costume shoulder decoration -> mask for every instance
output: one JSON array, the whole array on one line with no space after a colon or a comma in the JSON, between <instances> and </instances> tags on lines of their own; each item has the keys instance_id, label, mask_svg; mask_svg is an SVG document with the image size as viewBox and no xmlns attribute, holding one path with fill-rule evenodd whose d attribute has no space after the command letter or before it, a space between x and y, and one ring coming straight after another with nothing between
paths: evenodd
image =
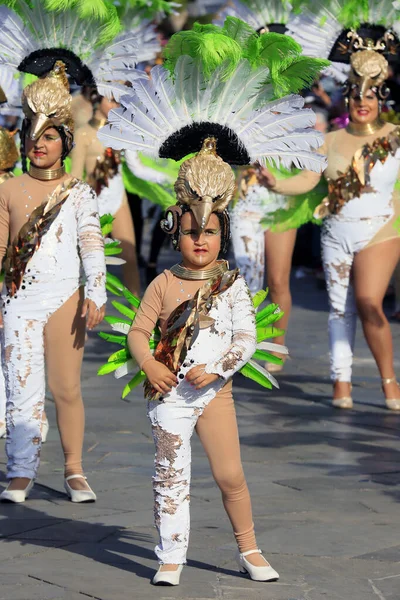
<instances>
[{"instance_id":1,"label":"costume shoulder decoration","mask_svg":"<svg viewBox=\"0 0 400 600\"><path fill-rule=\"evenodd\" d=\"M253 304L256 309L257 348L253 356L239 372L267 389L280 386L276 380L258 361L282 364L282 359L276 357L273 352L287 355L288 351L286 347L267 341L272 338L280 336L285 332L275 327L275 323L281 319L283 313L276 304L272 303L262 308L260 307L267 298L268 290L260 290L253 298ZM99 368L98 375L106 375L112 373L118 379L130 374L131 378L122 391L122 399L126 398L133 389L145 381L146 375L139 367L131 355L128 346L127 337L135 318L135 311L118 301L113 301L112 304L120 316L106 316L105 319L112 329L112 333L100 332L99 336L108 342L119 345L121 349L111 354L106 363ZM122 297L137 309L140 305L140 300L131 294L116 276L108 275L108 289L113 293ZM160 329L156 327L152 333L148 343L152 355L161 339Z\"/></svg>"}]
</instances>

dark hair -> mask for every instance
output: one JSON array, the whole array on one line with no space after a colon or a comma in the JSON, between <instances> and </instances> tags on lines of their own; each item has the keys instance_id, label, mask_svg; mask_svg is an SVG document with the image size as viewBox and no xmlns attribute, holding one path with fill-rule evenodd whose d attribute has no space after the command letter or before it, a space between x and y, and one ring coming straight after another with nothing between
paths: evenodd
<instances>
[{"instance_id":1,"label":"dark hair","mask_svg":"<svg viewBox=\"0 0 400 600\"><path fill-rule=\"evenodd\" d=\"M73 134L61 126L53 126L57 131L60 135L62 143L61 164L63 164L65 159L71 151L73 146ZM23 173L27 173L27 161L25 143L26 145L26 137L29 130L30 122L28 119L24 119L20 131L20 141L21 139L20 153Z\"/></svg>"},{"instance_id":2,"label":"dark hair","mask_svg":"<svg viewBox=\"0 0 400 600\"><path fill-rule=\"evenodd\" d=\"M175 208L167 209L165 213L165 219L160 224L162 229L171 236L173 246L175 250L179 251L179 240L181 228L181 219L184 214L191 211L190 206L184 204L176 207L179 210L170 210ZM228 211L224 210L223 212L215 212L215 213L219 220L221 231L221 247L220 252L223 254L227 254L229 243L231 237L230 218ZM172 216L173 224L171 231L168 231L168 227L166 223L170 214Z\"/></svg>"}]
</instances>

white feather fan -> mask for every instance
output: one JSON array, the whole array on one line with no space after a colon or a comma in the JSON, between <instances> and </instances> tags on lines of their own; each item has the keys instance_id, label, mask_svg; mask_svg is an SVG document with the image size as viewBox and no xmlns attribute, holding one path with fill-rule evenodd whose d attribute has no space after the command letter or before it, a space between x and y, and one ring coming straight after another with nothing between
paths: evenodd
<instances>
[{"instance_id":1,"label":"white feather fan","mask_svg":"<svg viewBox=\"0 0 400 600\"><path fill-rule=\"evenodd\" d=\"M217 16L213 21L213 23L222 27L227 16L235 17L249 24L253 29L258 30L269 24L286 24L292 7L287 0L248 0L246 3L239 0L229 0L218 12Z\"/></svg>"},{"instance_id":2,"label":"white feather fan","mask_svg":"<svg viewBox=\"0 0 400 600\"><path fill-rule=\"evenodd\" d=\"M250 157L250 162L259 161L263 163L270 161L287 166L293 163L300 167L320 172L325 168L325 158L314 150L323 143L323 136L311 128L316 121L312 111L303 109L304 100L295 94L272 102L273 90L262 84L268 74L268 69L262 68L252 71L246 59L240 62L231 78L226 81L226 70L224 65L215 70L210 84L205 82L199 66L188 56L181 56L178 60L172 77L166 69L160 66L153 67L150 79L134 81L132 93L120 99L122 107L110 112L108 124L98 131L98 136L104 145L119 149L139 151L154 157L158 157L160 148L169 137L186 126L202 122L216 123L229 129L236 134Z\"/></svg>"},{"instance_id":3,"label":"white feather fan","mask_svg":"<svg viewBox=\"0 0 400 600\"><path fill-rule=\"evenodd\" d=\"M96 48L98 44L98 26L94 21L83 20L73 10L58 13L45 11L39 0L32 0L30 9L26 2L19 2L18 5L23 15L23 19L7 7L0 5L0 64L16 71L21 61L34 51L51 48L64 48L73 52L89 67L98 86L99 93L108 97L114 96L116 100L130 89L121 84L126 81L130 82L144 76L143 72L136 70L138 41L135 32L126 32L117 36L113 42L106 47Z\"/></svg>"}]
</instances>

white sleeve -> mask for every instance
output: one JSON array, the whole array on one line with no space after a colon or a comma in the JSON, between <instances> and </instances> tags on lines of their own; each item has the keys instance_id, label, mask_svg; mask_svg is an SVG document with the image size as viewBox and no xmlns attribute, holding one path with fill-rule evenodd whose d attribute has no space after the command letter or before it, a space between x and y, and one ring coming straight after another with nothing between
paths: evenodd
<instances>
[{"instance_id":1,"label":"white sleeve","mask_svg":"<svg viewBox=\"0 0 400 600\"><path fill-rule=\"evenodd\" d=\"M230 346L221 357L206 366L206 372L218 374L225 380L229 379L248 362L253 355L256 349L256 332L255 311L249 289L243 277L240 276L232 286L232 341Z\"/></svg>"},{"instance_id":2,"label":"white sleeve","mask_svg":"<svg viewBox=\"0 0 400 600\"><path fill-rule=\"evenodd\" d=\"M88 184L80 183L78 186L75 202L75 206L78 232L78 245L86 279L86 285L85 294L86 298L92 300L99 309L105 304L107 299L105 283L106 283L106 269L104 249L104 242L101 230L97 199L96 194Z\"/></svg>"}]
</instances>

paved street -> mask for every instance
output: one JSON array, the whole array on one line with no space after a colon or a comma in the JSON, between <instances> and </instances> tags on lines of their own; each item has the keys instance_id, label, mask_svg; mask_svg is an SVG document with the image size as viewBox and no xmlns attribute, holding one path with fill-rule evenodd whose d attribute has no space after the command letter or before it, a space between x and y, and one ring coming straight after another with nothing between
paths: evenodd
<instances>
[{"instance_id":1,"label":"paved street","mask_svg":"<svg viewBox=\"0 0 400 600\"><path fill-rule=\"evenodd\" d=\"M278 583L266 584L253 582L238 573L233 559L235 546L230 526L198 440L193 443L192 531L188 565L184 570L179 588L156 588L148 584L156 566L152 550L155 540L153 525L151 484L153 445L140 390L133 394L129 403L119 400L121 385L110 376L98 379L95 372L107 355L109 347L91 333L85 360L83 388L87 412L87 430L85 442L85 468L91 484L99 496L96 504L76 505L68 502L63 491L62 457L52 401L46 403L51 427L47 444L43 447L40 472L33 493L24 506L0 505L0 598L8 600L127 600L190 600L400 600L400 417L385 411L376 368L359 332L357 343L354 386L355 411L339 413L330 407L326 326L327 312L325 293L317 289L314 280L306 278L294 282L295 305L288 342L292 356L280 378L281 391L265 392L240 376L234 382L244 464L252 496L259 544L282 577ZM399 376L400 326L393 326ZM0 443L1 487L5 480L4 441Z\"/></svg>"}]
</instances>

